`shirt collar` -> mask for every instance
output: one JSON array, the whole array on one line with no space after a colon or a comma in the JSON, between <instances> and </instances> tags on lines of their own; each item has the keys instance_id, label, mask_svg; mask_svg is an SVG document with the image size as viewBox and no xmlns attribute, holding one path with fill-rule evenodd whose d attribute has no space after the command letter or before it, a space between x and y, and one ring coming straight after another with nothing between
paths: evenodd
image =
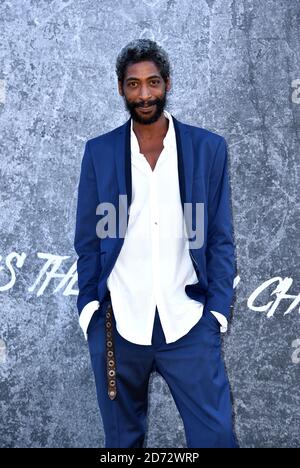
<instances>
[{"instance_id":1,"label":"shirt collar","mask_svg":"<svg viewBox=\"0 0 300 468\"><path fill-rule=\"evenodd\" d=\"M172 149L177 146L176 145L176 139L174 126L173 119L170 113L166 110L163 110L164 114L167 119L168 117L169 123L169 125L168 130L163 140L163 144L166 149ZM131 117L131 153L134 155L141 155L138 140L134 131L133 130L133 120Z\"/></svg>"}]
</instances>

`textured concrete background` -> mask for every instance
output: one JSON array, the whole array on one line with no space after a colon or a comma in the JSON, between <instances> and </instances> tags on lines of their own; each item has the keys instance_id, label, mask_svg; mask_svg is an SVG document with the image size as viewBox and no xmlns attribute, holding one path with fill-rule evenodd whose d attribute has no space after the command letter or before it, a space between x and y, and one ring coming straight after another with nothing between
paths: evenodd
<instances>
[{"instance_id":1,"label":"textured concrete background","mask_svg":"<svg viewBox=\"0 0 300 468\"><path fill-rule=\"evenodd\" d=\"M298 0L202 0L114 1L2 0L0 4L0 110L1 140L0 289L1 293L0 342L0 447L100 447L104 440L87 345L77 322L75 261L73 242L78 176L85 141L120 125L128 118L122 99L118 94L114 68L117 52L131 39L141 37L155 39L169 52L173 71L173 85L168 108L179 120L212 130L225 136L229 144L233 210L237 251L238 277L230 331L223 338L223 351L233 393L236 431L241 447L300 447L300 415L299 234L300 38L300 5ZM148 447L185 447L185 440L182 422L166 384L157 373L150 379Z\"/></svg>"}]
</instances>

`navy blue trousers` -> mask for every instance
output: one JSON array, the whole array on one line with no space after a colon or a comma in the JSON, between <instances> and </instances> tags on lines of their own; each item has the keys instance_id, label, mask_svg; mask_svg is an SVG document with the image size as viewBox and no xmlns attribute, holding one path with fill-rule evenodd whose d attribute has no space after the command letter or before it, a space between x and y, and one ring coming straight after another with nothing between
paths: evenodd
<instances>
[{"instance_id":1,"label":"navy blue trousers","mask_svg":"<svg viewBox=\"0 0 300 468\"><path fill-rule=\"evenodd\" d=\"M232 425L232 408L229 384L221 353L221 339L218 320L209 312L205 312L196 325L184 336L172 343L166 344L157 307L155 313L155 318L151 345L140 345L127 341L118 333L114 316L112 321L116 369L116 380L117 394L114 400L110 399L107 392L108 386L107 381L105 331L105 313L108 302L106 299L92 317L88 330L88 343L96 387L97 397L105 434L105 448L142 448L147 430L148 386L151 372L156 371L163 377L169 388L183 422L187 447L192 448L238 448Z\"/></svg>"}]
</instances>

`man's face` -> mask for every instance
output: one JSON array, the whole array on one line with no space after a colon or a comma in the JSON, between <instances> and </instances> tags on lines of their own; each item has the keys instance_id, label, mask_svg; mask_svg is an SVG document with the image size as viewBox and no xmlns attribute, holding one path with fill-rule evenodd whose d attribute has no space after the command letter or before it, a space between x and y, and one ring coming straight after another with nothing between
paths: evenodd
<instances>
[{"instance_id":1,"label":"man's face","mask_svg":"<svg viewBox=\"0 0 300 468\"><path fill-rule=\"evenodd\" d=\"M125 105L133 120L145 125L153 123L159 119L166 105L167 97L167 92L170 88L170 80L164 81L155 63L151 61L143 61L127 66L123 84L118 81L119 94L124 97Z\"/></svg>"}]
</instances>

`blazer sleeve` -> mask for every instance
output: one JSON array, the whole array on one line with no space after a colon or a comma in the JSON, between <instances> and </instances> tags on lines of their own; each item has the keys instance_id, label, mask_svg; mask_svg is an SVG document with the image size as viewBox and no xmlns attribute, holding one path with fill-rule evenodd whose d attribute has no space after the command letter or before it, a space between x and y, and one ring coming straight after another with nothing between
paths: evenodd
<instances>
[{"instance_id":1,"label":"blazer sleeve","mask_svg":"<svg viewBox=\"0 0 300 468\"><path fill-rule=\"evenodd\" d=\"M79 292L77 302L79 316L85 305L92 301L98 301L98 281L100 274L100 239L96 232L97 219L96 214L96 209L99 202L97 188L95 171L91 155L89 141L87 141L85 147L81 165L81 169L78 188L78 192L74 246L75 250L78 256L77 263L78 286Z\"/></svg>"},{"instance_id":2,"label":"blazer sleeve","mask_svg":"<svg viewBox=\"0 0 300 468\"><path fill-rule=\"evenodd\" d=\"M218 145L210 174L208 194L208 224L207 239L206 258L207 278L208 282L207 299L205 305L206 309L212 311L217 311L222 314L228 319L230 315L230 308L234 293L233 284L236 275L235 248L233 234L233 224L231 208L229 179L228 170L228 157L227 144L225 139L221 136L221 140Z\"/></svg>"}]
</instances>

